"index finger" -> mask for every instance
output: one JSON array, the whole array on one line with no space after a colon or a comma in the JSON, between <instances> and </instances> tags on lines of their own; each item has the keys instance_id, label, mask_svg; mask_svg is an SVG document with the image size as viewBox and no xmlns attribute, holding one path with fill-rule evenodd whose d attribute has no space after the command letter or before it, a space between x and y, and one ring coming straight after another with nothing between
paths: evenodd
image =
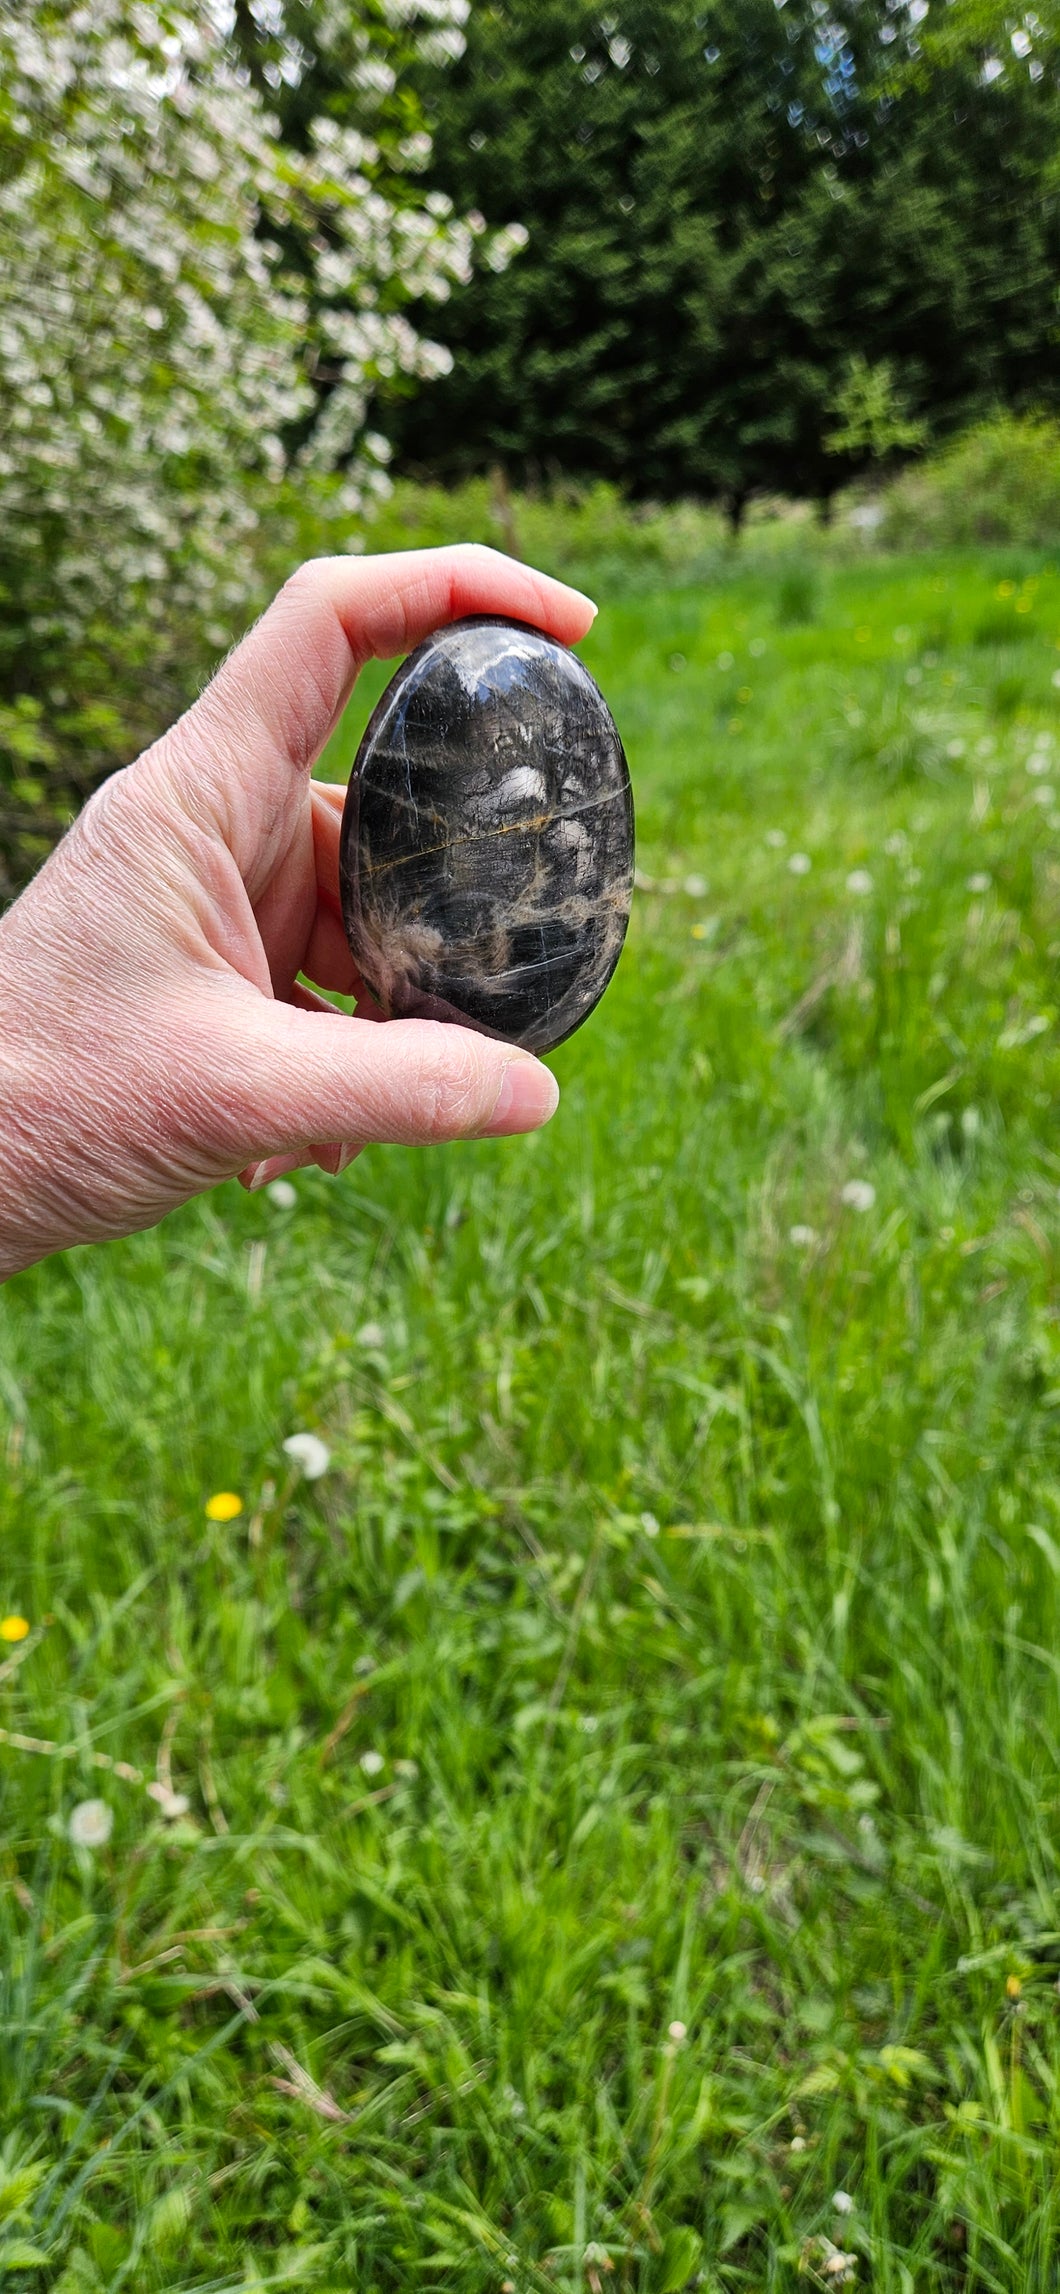
<instances>
[{"instance_id":1,"label":"index finger","mask_svg":"<svg viewBox=\"0 0 1060 2294\"><path fill-rule=\"evenodd\" d=\"M267 611L224 663L206 691L167 739L185 784L190 773L198 791L226 802L240 785L252 784L255 815L267 818L290 797L292 776L306 777L338 720L363 661L406 652L430 631L471 613L495 613L526 621L568 644L585 635L595 617L596 606L570 586L480 545L464 544L432 550L310 560L293 575Z\"/></svg>"}]
</instances>

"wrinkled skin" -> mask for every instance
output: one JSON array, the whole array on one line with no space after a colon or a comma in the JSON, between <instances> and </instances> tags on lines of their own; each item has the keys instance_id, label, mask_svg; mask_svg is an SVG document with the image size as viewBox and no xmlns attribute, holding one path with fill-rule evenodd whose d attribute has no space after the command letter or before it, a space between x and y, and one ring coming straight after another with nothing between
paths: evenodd
<instances>
[{"instance_id":1,"label":"wrinkled skin","mask_svg":"<svg viewBox=\"0 0 1060 2294\"><path fill-rule=\"evenodd\" d=\"M0 1277L68 1245L118 1236L152 1225L179 1203L237 1173L251 1187L307 1162L337 1173L369 1141L417 1143L527 1131L548 1120L558 1100L553 1078L531 1056L459 1028L418 1020L381 1022L358 980L342 929L338 895L338 840L344 791L311 781L311 769L341 712L363 661L405 652L431 630L467 613L509 613L570 644L586 633L595 609L575 591L480 547L466 546L364 559L317 560L300 568L191 709L154 747L104 786L0 925ZM298 974L359 1000L357 1017L344 1016L298 985Z\"/></svg>"}]
</instances>

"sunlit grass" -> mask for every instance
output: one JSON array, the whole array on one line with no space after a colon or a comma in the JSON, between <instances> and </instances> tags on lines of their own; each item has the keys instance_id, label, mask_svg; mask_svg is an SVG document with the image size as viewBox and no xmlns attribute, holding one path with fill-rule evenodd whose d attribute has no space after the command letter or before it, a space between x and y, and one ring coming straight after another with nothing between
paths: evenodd
<instances>
[{"instance_id":1,"label":"sunlit grass","mask_svg":"<svg viewBox=\"0 0 1060 2294\"><path fill-rule=\"evenodd\" d=\"M640 891L621 971L595 1021L556 1056L561 1112L534 1140L364 1156L338 1183L304 1173L274 1198L226 1190L147 1237L36 1269L0 1296L0 1438L5 1444L0 1614L31 1629L0 1647L2 2093L7 2283L68 2293L303 2285L323 2294L409 2289L708 2288L1053 2289L1060 2269L1060 1922L1057 1900L1060 1595L1060 1001L1060 576L1038 559L862 561L808 548L805 561L733 563L715 582L608 598L586 653L626 737L638 793ZM341 772L385 672L371 671L331 756ZM88 1847L72 1812L101 1799L114 1814L110 1839Z\"/></svg>"}]
</instances>

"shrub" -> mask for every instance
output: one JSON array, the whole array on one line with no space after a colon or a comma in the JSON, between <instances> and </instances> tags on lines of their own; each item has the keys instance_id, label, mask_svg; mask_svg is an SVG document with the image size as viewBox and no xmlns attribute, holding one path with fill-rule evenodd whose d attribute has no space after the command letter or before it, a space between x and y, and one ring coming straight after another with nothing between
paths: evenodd
<instances>
[{"instance_id":1,"label":"shrub","mask_svg":"<svg viewBox=\"0 0 1060 2294\"><path fill-rule=\"evenodd\" d=\"M1060 541L1060 421L1046 416L1000 413L966 432L923 463L905 472L884 496L885 518L879 531L882 541L896 546L1006 544L1048 547Z\"/></svg>"},{"instance_id":2,"label":"shrub","mask_svg":"<svg viewBox=\"0 0 1060 2294\"><path fill-rule=\"evenodd\" d=\"M444 371L449 355L416 336L399 307L411 294L439 298L468 267L473 227L455 222L449 202L407 181L425 138L373 141L369 125L392 80L385 63L386 23L359 33L340 8L320 17L363 125L314 109L309 89L298 149L282 141L263 94L224 30L230 13L214 0L195 11L107 0L0 0L0 865L11 889L75 802L177 704L257 602L263 517L272 537L294 512L290 475L346 524L380 485L385 446L364 431L369 394L394 375ZM299 76L306 52L293 38L271 70ZM465 0L430 0L428 16L460 22Z\"/></svg>"}]
</instances>

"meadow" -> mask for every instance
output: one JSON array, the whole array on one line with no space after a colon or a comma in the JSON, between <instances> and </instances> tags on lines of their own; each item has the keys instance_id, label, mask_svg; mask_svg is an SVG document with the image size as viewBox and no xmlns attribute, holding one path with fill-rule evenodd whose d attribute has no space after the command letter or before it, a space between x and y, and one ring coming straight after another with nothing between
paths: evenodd
<instances>
[{"instance_id":1,"label":"meadow","mask_svg":"<svg viewBox=\"0 0 1060 2294\"><path fill-rule=\"evenodd\" d=\"M231 1185L142 1238L47 1263L0 1293L0 1610L31 1629L0 1648L0 2282L33 2294L226 2294L282 2286L326 2294L779 2291L805 2284L936 2294L1060 2285L1060 1132L1060 567L1031 548L897 557L798 534L689 566L598 567L601 618L584 650L627 741L638 805L638 889L625 957L595 1019L555 1056L561 1110L540 1136L431 1151L370 1150L336 1183L315 1172L253 1199ZM367 673L326 763L340 778L386 671ZM283 1441L317 1434L330 1463L310 1481Z\"/></svg>"}]
</instances>

